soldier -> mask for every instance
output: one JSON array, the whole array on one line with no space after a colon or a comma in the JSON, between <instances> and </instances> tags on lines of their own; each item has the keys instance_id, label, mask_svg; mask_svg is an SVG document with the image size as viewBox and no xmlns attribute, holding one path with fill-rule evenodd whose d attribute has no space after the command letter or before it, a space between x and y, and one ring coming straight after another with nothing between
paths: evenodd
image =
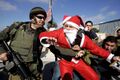
<instances>
[{"instance_id":1,"label":"soldier","mask_svg":"<svg viewBox=\"0 0 120 80\"><path fill-rule=\"evenodd\" d=\"M3 40L7 42L9 41L10 42L9 46L16 52L16 55L19 55L21 58L22 62L24 62L29 68L31 72L34 77L34 79L39 80L40 80L41 69L43 65L42 66L42 61L41 61L39 56L40 56L42 46L41 45L38 38L38 34L44 31L45 31L47 30L43 27L45 23L45 20L47 16L46 12L43 8L39 7L35 7L30 10L30 12L29 17L31 21L27 22L16 22L14 23L10 26L6 28L2 31L0 33L0 40ZM6 52L3 48L4 47L0 46L0 60L4 60L2 61L6 62L4 61L9 60L9 58L5 56L8 56ZM13 80L15 75L13 75L8 78L11 80ZM17 80L19 79L14 79Z\"/></svg>"}]
</instances>

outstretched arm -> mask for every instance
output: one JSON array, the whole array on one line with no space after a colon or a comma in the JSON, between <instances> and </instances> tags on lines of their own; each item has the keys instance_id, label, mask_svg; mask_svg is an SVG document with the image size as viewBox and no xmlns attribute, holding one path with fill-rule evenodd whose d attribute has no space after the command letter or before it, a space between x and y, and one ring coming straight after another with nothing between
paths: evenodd
<instances>
[{"instance_id":1,"label":"outstretched arm","mask_svg":"<svg viewBox=\"0 0 120 80\"><path fill-rule=\"evenodd\" d=\"M111 60L120 61L120 57L119 56L115 56L111 53L110 53L104 49L100 47L96 44L88 37L84 35L84 39L82 40L83 42L81 46L81 47L86 49L90 51L92 53L99 56L104 58L105 59L109 62L111 62Z\"/></svg>"}]
</instances>

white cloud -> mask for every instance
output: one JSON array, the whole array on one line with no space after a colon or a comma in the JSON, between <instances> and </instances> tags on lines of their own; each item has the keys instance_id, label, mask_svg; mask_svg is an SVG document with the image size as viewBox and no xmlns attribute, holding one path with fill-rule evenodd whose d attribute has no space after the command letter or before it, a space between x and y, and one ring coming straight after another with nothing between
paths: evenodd
<instances>
[{"instance_id":1,"label":"white cloud","mask_svg":"<svg viewBox=\"0 0 120 80\"><path fill-rule=\"evenodd\" d=\"M108 13L103 12L105 13L100 13L94 16L86 17L85 16L85 20L91 20L96 23L105 22L106 21L110 21L106 19L109 19L111 16L111 18L117 14L117 12L116 11L112 11L110 12L106 12Z\"/></svg>"},{"instance_id":2,"label":"white cloud","mask_svg":"<svg viewBox=\"0 0 120 80\"><path fill-rule=\"evenodd\" d=\"M0 9L3 10L8 10L6 11L11 10L16 10L18 8L14 5L13 5L10 3L6 1L2 0L0 0Z\"/></svg>"},{"instance_id":3,"label":"white cloud","mask_svg":"<svg viewBox=\"0 0 120 80\"><path fill-rule=\"evenodd\" d=\"M98 22L104 19L105 19L105 15L104 17L102 14L98 14L94 16L87 17L86 20L90 20L94 22Z\"/></svg>"},{"instance_id":4,"label":"white cloud","mask_svg":"<svg viewBox=\"0 0 120 80\"><path fill-rule=\"evenodd\" d=\"M111 11L106 14L109 16L114 16L118 13L115 11Z\"/></svg>"},{"instance_id":5,"label":"white cloud","mask_svg":"<svg viewBox=\"0 0 120 80\"><path fill-rule=\"evenodd\" d=\"M101 8L100 12L104 12L108 10L109 8L109 6L107 6L102 8Z\"/></svg>"},{"instance_id":6,"label":"white cloud","mask_svg":"<svg viewBox=\"0 0 120 80\"><path fill-rule=\"evenodd\" d=\"M87 17L86 15L85 20L91 20L96 23L105 22L106 21L110 21L106 19L110 19L111 16L111 18L117 15L117 11L113 11L109 10L109 7L107 6L102 8L99 10L99 13L93 16Z\"/></svg>"}]
</instances>

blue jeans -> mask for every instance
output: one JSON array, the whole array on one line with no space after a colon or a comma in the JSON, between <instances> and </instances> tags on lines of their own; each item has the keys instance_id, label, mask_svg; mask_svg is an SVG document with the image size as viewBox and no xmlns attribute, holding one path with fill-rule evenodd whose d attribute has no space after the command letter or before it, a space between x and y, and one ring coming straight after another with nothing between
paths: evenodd
<instances>
[{"instance_id":1,"label":"blue jeans","mask_svg":"<svg viewBox=\"0 0 120 80\"><path fill-rule=\"evenodd\" d=\"M51 63L47 63L44 67L43 72L43 80L51 80L52 79L53 71L55 63L56 62L49 62Z\"/></svg>"}]
</instances>

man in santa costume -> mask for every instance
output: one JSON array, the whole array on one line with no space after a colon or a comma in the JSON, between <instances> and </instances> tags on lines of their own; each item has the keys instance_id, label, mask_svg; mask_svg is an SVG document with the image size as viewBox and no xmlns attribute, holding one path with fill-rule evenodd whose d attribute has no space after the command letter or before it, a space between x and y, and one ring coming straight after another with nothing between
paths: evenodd
<instances>
[{"instance_id":1,"label":"man in santa costume","mask_svg":"<svg viewBox=\"0 0 120 80\"><path fill-rule=\"evenodd\" d=\"M39 38L42 45L48 47L51 45L54 45L69 49L78 50L76 49L80 50L80 48L83 48L88 50L92 53L96 55L100 56L105 59L109 62L114 61L120 61L120 57L119 56L115 56L111 53L110 53L107 51L103 49L98 46L93 42L92 41L89 37L82 33L81 32L81 36L79 36L79 43L78 41L79 45L79 49L77 44L76 46L74 43L77 36L78 39L77 33L79 29L84 29L84 27L80 25L83 25L83 21L82 21L81 17L80 17L77 15L73 16L64 16L63 23L62 21L63 27L57 30L52 31L48 32L44 32L39 35ZM86 80L99 80L99 77L95 71L88 65L81 59L83 58L77 59L76 60L76 56L74 57L73 57L71 61L68 61L64 59L59 60L60 72L62 80L71 80L73 79L72 75L73 77L73 70L75 70ZM78 52L77 56L79 56L81 55L81 53L79 54ZM71 52L70 54L72 54Z\"/></svg>"}]
</instances>

